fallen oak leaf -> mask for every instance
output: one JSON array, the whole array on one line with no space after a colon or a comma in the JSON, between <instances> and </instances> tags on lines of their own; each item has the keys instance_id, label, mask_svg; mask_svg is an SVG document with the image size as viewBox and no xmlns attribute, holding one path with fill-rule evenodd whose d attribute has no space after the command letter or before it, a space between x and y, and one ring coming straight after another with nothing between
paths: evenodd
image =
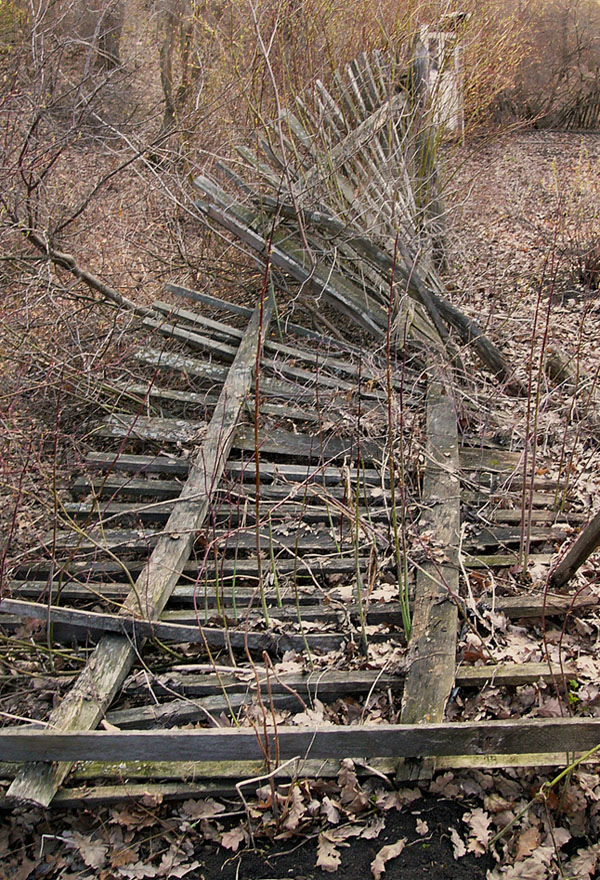
<instances>
[{"instance_id":1,"label":"fallen oak leaf","mask_svg":"<svg viewBox=\"0 0 600 880\"><path fill-rule=\"evenodd\" d=\"M395 844L387 845L381 848L374 859L371 864L371 871L375 880L379 880L381 876L386 870L385 866L388 861L400 855L404 848L407 842L407 838L400 838Z\"/></svg>"},{"instance_id":2,"label":"fallen oak leaf","mask_svg":"<svg viewBox=\"0 0 600 880\"><path fill-rule=\"evenodd\" d=\"M91 839L87 836L75 831L71 833L65 831L64 838L65 842L76 849L86 865L92 868L100 869L106 861L108 850L108 846L100 841Z\"/></svg>"},{"instance_id":3,"label":"fallen oak leaf","mask_svg":"<svg viewBox=\"0 0 600 880\"><path fill-rule=\"evenodd\" d=\"M348 846L350 845L342 841L335 841L331 839L327 832L321 832L318 837L317 854L317 859L316 866L329 873L333 873L337 871L341 863L341 857L337 846Z\"/></svg>"},{"instance_id":4,"label":"fallen oak leaf","mask_svg":"<svg viewBox=\"0 0 600 880\"><path fill-rule=\"evenodd\" d=\"M184 864L185 855L177 846L172 845L168 852L163 854L159 867L157 876L169 878L180 878L201 865L198 861L194 861Z\"/></svg>"},{"instance_id":5,"label":"fallen oak leaf","mask_svg":"<svg viewBox=\"0 0 600 880\"><path fill-rule=\"evenodd\" d=\"M327 796L324 796L321 804L320 811L327 819L330 824L337 825L340 820L340 813L338 808L334 802Z\"/></svg>"},{"instance_id":6,"label":"fallen oak leaf","mask_svg":"<svg viewBox=\"0 0 600 880\"><path fill-rule=\"evenodd\" d=\"M540 840L540 835L538 829L532 826L526 829L523 833L519 835L515 857L516 862L524 860L532 854L539 844Z\"/></svg>"},{"instance_id":7,"label":"fallen oak leaf","mask_svg":"<svg viewBox=\"0 0 600 880\"><path fill-rule=\"evenodd\" d=\"M224 833L221 837L221 845L227 849L231 849L235 853L239 846L246 838L246 832L241 826L237 826L230 831Z\"/></svg>"},{"instance_id":8,"label":"fallen oak leaf","mask_svg":"<svg viewBox=\"0 0 600 880\"><path fill-rule=\"evenodd\" d=\"M193 819L202 819L211 818L225 811L225 806L211 798L205 799L189 799L183 802L180 812L183 817Z\"/></svg>"},{"instance_id":9,"label":"fallen oak leaf","mask_svg":"<svg viewBox=\"0 0 600 880\"><path fill-rule=\"evenodd\" d=\"M473 833L468 842L468 849L478 857L486 852L490 835L489 826L491 822L491 817L480 808L474 810L463 815L463 820L470 828Z\"/></svg>"},{"instance_id":10,"label":"fallen oak leaf","mask_svg":"<svg viewBox=\"0 0 600 880\"><path fill-rule=\"evenodd\" d=\"M373 839L378 837L385 827L385 818L381 816L376 816L364 826L364 829L360 835L362 839Z\"/></svg>"},{"instance_id":11,"label":"fallen oak leaf","mask_svg":"<svg viewBox=\"0 0 600 880\"><path fill-rule=\"evenodd\" d=\"M306 810L301 791L296 784L291 789L288 802L288 811L283 823L283 827L289 831L296 830L301 820L305 814Z\"/></svg>"},{"instance_id":12,"label":"fallen oak leaf","mask_svg":"<svg viewBox=\"0 0 600 880\"><path fill-rule=\"evenodd\" d=\"M455 828L451 826L450 831L450 836L453 849L453 855L455 860L457 860L465 855L467 851L466 845Z\"/></svg>"},{"instance_id":13,"label":"fallen oak leaf","mask_svg":"<svg viewBox=\"0 0 600 880\"><path fill-rule=\"evenodd\" d=\"M600 854L600 844L596 844L580 850L563 866L567 876L577 877L580 880L591 880L596 874L597 865Z\"/></svg>"},{"instance_id":14,"label":"fallen oak leaf","mask_svg":"<svg viewBox=\"0 0 600 880\"><path fill-rule=\"evenodd\" d=\"M159 867L140 861L129 867L121 867L118 871L119 875L128 878L131 880L145 880L145 878L151 878L156 877L159 873Z\"/></svg>"}]
</instances>

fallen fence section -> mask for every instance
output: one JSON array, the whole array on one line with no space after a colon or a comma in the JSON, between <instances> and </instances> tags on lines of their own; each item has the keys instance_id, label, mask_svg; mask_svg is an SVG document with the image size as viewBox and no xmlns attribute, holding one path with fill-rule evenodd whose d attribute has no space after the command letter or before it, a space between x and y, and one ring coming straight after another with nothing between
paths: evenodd
<instances>
[{"instance_id":1,"label":"fallen fence section","mask_svg":"<svg viewBox=\"0 0 600 880\"><path fill-rule=\"evenodd\" d=\"M554 512L555 481L529 470L521 455L458 427L465 343L501 381L513 382L511 365L480 329L447 300L434 260L440 196L427 159L430 119L427 103L380 53L361 56L326 87L322 82L258 136L258 152L241 145L237 156L195 180L203 196L200 216L249 250L262 267L264 282L254 310L175 284L166 288L177 304L159 300L138 326L140 344L128 373L107 387L106 415L98 421L84 465L75 476L48 538L11 564L10 596L0 602L0 624L8 633L30 618L45 623L54 642L75 645L87 662L56 709L27 725L0 728L0 778L11 781L2 806L19 801L60 805L97 802L152 792L168 797L236 792L236 783L272 772L282 778L335 774L343 757L353 757L358 772L422 778L446 767L549 766L589 752L600 742L600 721L586 717L448 722L448 702L493 687L505 695L524 685L565 694L578 674L576 664L497 663L483 652L457 654L461 621L475 633L498 618L526 622L583 615L597 603L593 596L552 594L502 595L493 585L502 572L522 566L525 533L530 564L546 565L582 514L565 505ZM292 290L325 333L275 309L275 289Z\"/></svg>"}]
</instances>

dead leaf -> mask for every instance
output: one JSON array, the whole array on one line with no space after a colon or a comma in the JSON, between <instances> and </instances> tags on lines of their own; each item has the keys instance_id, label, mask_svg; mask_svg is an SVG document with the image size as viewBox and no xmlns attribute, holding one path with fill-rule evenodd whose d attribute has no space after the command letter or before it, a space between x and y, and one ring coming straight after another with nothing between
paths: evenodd
<instances>
[{"instance_id":1,"label":"dead leaf","mask_svg":"<svg viewBox=\"0 0 600 880\"><path fill-rule=\"evenodd\" d=\"M546 880L547 876L547 868L541 863L531 858L508 867L507 869L495 869L487 874L488 880Z\"/></svg>"},{"instance_id":2,"label":"dead leaf","mask_svg":"<svg viewBox=\"0 0 600 880\"><path fill-rule=\"evenodd\" d=\"M368 822L360 836L364 839L376 839L385 828L385 819L381 816L377 816L369 822Z\"/></svg>"},{"instance_id":3,"label":"dead leaf","mask_svg":"<svg viewBox=\"0 0 600 880\"><path fill-rule=\"evenodd\" d=\"M190 799L185 801L182 805L180 813L184 818L199 819L212 818L225 810L225 806L210 798L205 799Z\"/></svg>"},{"instance_id":4,"label":"dead leaf","mask_svg":"<svg viewBox=\"0 0 600 880\"><path fill-rule=\"evenodd\" d=\"M337 825L340 820L340 812L335 804L328 796L324 796L321 804L320 811L332 825Z\"/></svg>"},{"instance_id":5,"label":"dead leaf","mask_svg":"<svg viewBox=\"0 0 600 880\"><path fill-rule=\"evenodd\" d=\"M67 843L77 849L85 864L90 867L98 869L102 867L106 861L108 850L108 846L100 841L92 839L87 835L83 835L78 832L72 832L72 836L66 831L64 837Z\"/></svg>"},{"instance_id":6,"label":"dead leaf","mask_svg":"<svg viewBox=\"0 0 600 880\"><path fill-rule=\"evenodd\" d=\"M133 849L124 848L111 852L110 858L110 865L114 868L118 868L132 863L136 861L137 855Z\"/></svg>"},{"instance_id":7,"label":"dead leaf","mask_svg":"<svg viewBox=\"0 0 600 880\"><path fill-rule=\"evenodd\" d=\"M153 814L150 810L144 809L134 804L128 804L121 808L114 808L110 810L110 822L131 829L138 829L152 826L158 822L158 817Z\"/></svg>"},{"instance_id":8,"label":"dead leaf","mask_svg":"<svg viewBox=\"0 0 600 880\"><path fill-rule=\"evenodd\" d=\"M342 804L346 804L352 802L360 790L360 788L354 766L354 762L350 759L342 759L341 768L338 775L338 783L340 787L340 799Z\"/></svg>"},{"instance_id":9,"label":"dead leaf","mask_svg":"<svg viewBox=\"0 0 600 880\"><path fill-rule=\"evenodd\" d=\"M172 845L167 852L163 854L158 870L158 876L169 878L180 878L201 865L198 861L184 863L185 855L176 845Z\"/></svg>"},{"instance_id":10,"label":"dead leaf","mask_svg":"<svg viewBox=\"0 0 600 880\"><path fill-rule=\"evenodd\" d=\"M473 834L469 839L468 844L468 850L474 852L475 856L480 856L486 852L489 838L489 826L491 822L490 816L480 808L478 808L468 813L463 814L463 820L470 828Z\"/></svg>"},{"instance_id":11,"label":"dead leaf","mask_svg":"<svg viewBox=\"0 0 600 880\"><path fill-rule=\"evenodd\" d=\"M290 831L296 830L305 813L305 807L301 792L298 786L294 785L291 790L288 805L288 811L283 823L283 827Z\"/></svg>"},{"instance_id":12,"label":"dead leaf","mask_svg":"<svg viewBox=\"0 0 600 880\"><path fill-rule=\"evenodd\" d=\"M400 838L395 844L387 845L381 848L374 859L371 864L371 871L375 880L379 880L381 876L386 870L385 866L387 862L401 854L407 842L407 838Z\"/></svg>"},{"instance_id":13,"label":"dead leaf","mask_svg":"<svg viewBox=\"0 0 600 880\"><path fill-rule=\"evenodd\" d=\"M451 826L450 831L450 836L453 849L453 855L455 860L457 860L465 855L467 851L466 845L455 828Z\"/></svg>"},{"instance_id":14,"label":"dead leaf","mask_svg":"<svg viewBox=\"0 0 600 880\"><path fill-rule=\"evenodd\" d=\"M300 713L295 714L292 718L293 723L300 726L314 727L320 725L322 726L325 722L324 714L325 708L324 704L319 700L315 698L313 708L307 707L305 711Z\"/></svg>"},{"instance_id":15,"label":"dead leaf","mask_svg":"<svg viewBox=\"0 0 600 880\"><path fill-rule=\"evenodd\" d=\"M421 836L425 836L429 833L429 829L426 821L424 821L417 817L416 824L416 829L417 833Z\"/></svg>"},{"instance_id":16,"label":"dead leaf","mask_svg":"<svg viewBox=\"0 0 600 880\"><path fill-rule=\"evenodd\" d=\"M119 875L128 878L131 880L144 880L144 878L149 878L156 877L159 872L159 868L150 864L140 861L130 867L123 867L119 869Z\"/></svg>"},{"instance_id":17,"label":"dead leaf","mask_svg":"<svg viewBox=\"0 0 600 880\"><path fill-rule=\"evenodd\" d=\"M329 873L336 872L341 864L341 857L337 847L339 845L347 846L348 844L338 841L331 840L327 832L319 833L317 849L317 859L316 866Z\"/></svg>"},{"instance_id":18,"label":"dead leaf","mask_svg":"<svg viewBox=\"0 0 600 880\"><path fill-rule=\"evenodd\" d=\"M596 869L600 852L600 844L596 844L587 848L579 850L564 866L565 876L569 877L578 878L578 880L592 880L596 875Z\"/></svg>"},{"instance_id":19,"label":"dead leaf","mask_svg":"<svg viewBox=\"0 0 600 880\"><path fill-rule=\"evenodd\" d=\"M515 857L516 861L522 861L531 855L531 854L537 847L540 841L540 837L538 829L534 827L530 827L520 834L517 841L517 847Z\"/></svg>"},{"instance_id":20,"label":"dead leaf","mask_svg":"<svg viewBox=\"0 0 600 880\"><path fill-rule=\"evenodd\" d=\"M430 785L429 790L431 794L438 794L444 797L451 799L459 796L460 790L458 786L454 781L454 774L449 771L435 778Z\"/></svg>"},{"instance_id":21,"label":"dead leaf","mask_svg":"<svg viewBox=\"0 0 600 880\"><path fill-rule=\"evenodd\" d=\"M235 853L239 846L245 839L246 833L242 826L237 826L225 833L221 837L221 845L227 849L231 849Z\"/></svg>"}]
</instances>

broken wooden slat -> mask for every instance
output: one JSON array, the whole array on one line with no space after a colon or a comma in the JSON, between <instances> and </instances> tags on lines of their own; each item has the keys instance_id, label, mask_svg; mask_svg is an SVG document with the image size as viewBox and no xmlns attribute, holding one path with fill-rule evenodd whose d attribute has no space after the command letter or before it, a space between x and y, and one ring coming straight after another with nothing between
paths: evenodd
<instances>
[{"instance_id":1,"label":"broken wooden slat","mask_svg":"<svg viewBox=\"0 0 600 880\"><path fill-rule=\"evenodd\" d=\"M179 531L170 532L168 521L164 529L158 530L140 527L136 529L103 529L100 524L92 524L84 531L73 530L56 532L54 545L56 549L76 549L99 552L119 549L143 553L166 538L178 541ZM312 552L333 553L351 553L354 548L354 538L350 528L340 537L336 528L305 528L297 521L293 526L273 523L272 531L268 531L268 524L262 526L259 537L260 549L267 552L273 549L277 556L282 550L288 554ZM198 535L199 546L203 548L206 542L221 553L227 551L257 551L257 539L255 527L242 528L210 529L204 534ZM372 542L375 530L365 524L361 524L360 543L366 547ZM384 535L378 535L382 547L388 541ZM198 504L203 498L199 491L197 497Z\"/></svg>"},{"instance_id":2,"label":"broken wooden slat","mask_svg":"<svg viewBox=\"0 0 600 880\"><path fill-rule=\"evenodd\" d=\"M271 462L265 461L260 464L259 475L262 482L279 481L283 483L317 483L327 486L344 484L348 475L353 485L358 481L364 486L389 485L389 479L376 468L344 468L328 465L292 464L285 462ZM130 471L136 474L143 473L171 474L175 476L187 476L190 462L186 459L161 455L151 456L109 452L110 453L95 452L87 454L85 464L91 469L114 471ZM233 479L255 482L256 476L256 463L252 461L239 461L229 460L225 467L225 471ZM173 486L173 481L161 481L153 480L140 480L138 491L142 492L146 486L150 493L156 482L166 489ZM109 490L116 491L121 487L126 486L136 478L125 479L113 476L107 476L104 482L114 480L109 485ZM82 489L86 488L82 482Z\"/></svg>"},{"instance_id":3,"label":"broken wooden slat","mask_svg":"<svg viewBox=\"0 0 600 880\"><path fill-rule=\"evenodd\" d=\"M323 371L360 378L362 382L367 383L371 380L377 381L383 384L385 380L385 366L381 364L381 371L378 375L365 365L360 366L347 360L342 360L336 356L332 356L321 346L316 350L302 349L266 339L264 347L265 351L297 361L308 363L319 371L318 375L313 377L313 381L321 381ZM167 303L155 302L152 307L162 314L169 316L172 320L181 319L192 325L199 325L223 336L228 332L234 345L241 336L242 331L211 320L200 314L183 309L176 309ZM394 388L406 387L417 377L409 367L405 367L403 379L393 378ZM278 370L287 365L279 360L275 362L263 357L262 361L263 365ZM328 383L333 387L347 390L351 387L343 384L336 380L337 384ZM185 341L190 341L186 336L180 336Z\"/></svg>"},{"instance_id":4,"label":"broken wooden slat","mask_svg":"<svg viewBox=\"0 0 600 880\"><path fill-rule=\"evenodd\" d=\"M587 595L558 596L549 592L547 595L505 596L494 599L486 598L478 600L478 607L481 611L492 610L503 614L512 619L548 616L562 616L581 613L598 606L600 600L595 595Z\"/></svg>"},{"instance_id":5,"label":"broken wooden slat","mask_svg":"<svg viewBox=\"0 0 600 880\"><path fill-rule=\"evenodd\" d=\"M444 563L427 562L418 572L413 618L414 622L410 645L411 660L403 702L401 721L408 724L424 721L441 721L447 700L454 683L457 614L458 578L457 551L460 528L460 491L456 411L451 393L437 376L433 376L428 393L427 415L428 463L424 474L423 500L428 510L428 525L449 561Z\"/></svg>"},{"instance_id":6,"label":"broken wooden slat","mask_svg":"<svg viewBox=\"0 0 600 880\"><path fill-rule=\"evenodd\" d=\"M226 379L228 372L227 366L211 363L187 356L153 349L145 349L134 352L134 356L138 361L153 367L179 372L185 375L200 378L211 384L211 387L222 385ZM268 397L291 398L295 400L307 400L312 401L316 398L314 388L306 388L290 382L266 376L261 378L261 394ZM324 393L320 396L326 401L328 394Z\"/></svg>"},{"instance_id":7,"label":"broken wooden slat","mask_svg":"<svg viewBox=\"0 0 600 880\"><path fill-rule=\"evenodd\" d=\"M346 457L353 462L359 450L365 460L378 458L381 454L376 444L368 441L359 444L354 438L344 439L330 436L299 434L279 428L271 428L259 430L259 451L264 454L280 454L324 462L340 457ZM189 421L184 419L162 418L140 416L123 413L114 413L95 432L95 436L152 440L169 443L195 444L206 432L206 423ZM255 452L254 427L239 426L231 443L233 448L249 452Z\"/></svg>"},{"instance_id":8,"label":"broken wooden slat","mask_svg":"<svg viewBox=\"0 0 600 880\"><path fill-rule=\"evenodd\" d=\"M332 305L375 336L381 337L383 329L386 325L386 319L381 307L370 301L367 296L360 291L356 290L336 273L312 263L302 249L296 247L286 240L285 247L281 241L269 248L265 239L253 230L231 208L231 200L226 200L230 205L229 209L225 210L213 204L204 203L197 206L209 217L215 220L255 250L262 254L269 252L271 261L276 265L288 272L301 283L307 283L315 292L324 296ZM202 176L194 180L197 187L214 197L214 185Z\"/></svg>"},{"instance_id":9,"label":"broken wooden slat","mask_svg":"<svg viewBox=\"0 0 600 880\"><path fill-rule=\"evenodd\" d=\"M159 620L141 619L129 616L86 611L7 599L1 599L0 611L7 614L14 613L22 617L45 620L82 630L99 633L111 632L123 635L129 644L138 644L148 638L153 638L169 641L199 644L211 649L225 648L229 645L235 649L282 654L288 650L302 651L308 643L312 649L325 652L338 649L349 638L348 634L332 633L308 633L304 635L270 632L248 632L244 629L237 631L233 628L223 629L202 626L198 623L192 626L165 622Z\"/></svg>"},{"instance_id":10,"label":"broken wooden slat","mask_svg":"<svg viewBox=\"0 0 600 880\"><path fill-rule=\"evenodd\" d=\"M586 527L582 529L575 542L550 575L549 584L552 589L561 589L574 575L590 556L600 545L600 511L591 520Z\"/></svg>"}]
</instances>

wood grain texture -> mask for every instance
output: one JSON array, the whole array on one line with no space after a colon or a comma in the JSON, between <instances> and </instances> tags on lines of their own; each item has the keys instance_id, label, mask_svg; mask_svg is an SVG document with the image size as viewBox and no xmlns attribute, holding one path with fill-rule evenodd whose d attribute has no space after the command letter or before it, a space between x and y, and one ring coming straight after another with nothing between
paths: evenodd
<instances>
[{"instance_id":1,"label":"wood grain texture","mask_svg":"<svg viewBox=\"0 0 600 880\"><path fill-rule=\"evenodd\" d=\"M418 572L413 615L413 628L409 649L410 663L402 706L401 719L403 723L440 722L443 718L446 702L454 684L455 670L458 582L457 550L460 530L460 488L456 413L453 398L439 377L433 371L428 393L427 414L427 439L428 459L423 482L423 503L426 511L420 529L429 531L447 559L443 562L426 561Z\"/></svg>"},{"instance_id":2,"label":"wood grain texture","mask_svg":"<svg viewBox=\"0 0 600 880\"><path fill-rule=\"evenodd\" d=\"M417 757L447 755L472 755L559 752L568 744L570 750L586 752L600 745L600 718L557 719L477 722L391 725L384 724L343 727L317 727L308 729L280 726L277 735L279 754L282 761L297 757L323 758L359 757ZM260 760L263 756L262 745L253 731L229 728L161 731L43 731L27 729L15 732L5 728L0 730L0 750L5 761L69 761L88 760L113 761L117 753L121 761L142 760L170 761L175 753L180 761L241 760ZM275 752L275 734L268 734L271 753Z\"/></svg>"}]
</instances>

